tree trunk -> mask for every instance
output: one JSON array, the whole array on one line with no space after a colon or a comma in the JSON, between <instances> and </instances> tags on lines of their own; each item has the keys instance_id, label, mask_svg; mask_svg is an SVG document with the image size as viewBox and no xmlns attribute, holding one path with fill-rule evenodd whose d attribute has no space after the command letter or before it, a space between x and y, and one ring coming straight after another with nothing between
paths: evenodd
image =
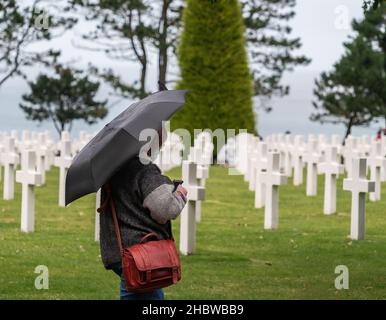
<instances>
[{"instance_id":1,"label":"tree trunk","mask_svg":"<svg viewBox=\"0 0 386 320\"><path fill-rule=\"evenodd\" d=\"M142 63L141 71L140 84L140 98L144 98L146 95L146 81L147 65L147 61L144 63Z\"/></svg>"},{"instance_id":2,"label":"tree trunk","mask_svg":"<svg viewBox=\"0 0 386 320\"><path fill-rule=\"evenodd\" d=\"M345 135L343 139L342 145L345 145L345 141L347 137L351 134L352 126L353 128L354 117L351 117L347 125L346 126L346 130Z\"/></svg>"},{"instance_id":3,"label":"tree trunk","mask_svg":"<svg viewBox=\"0 0 386 320\"><path fill-rule=\"evenodd\" d=\"M158 82L159 80L159 90L162 90L162 84L166 84L166 77L168 61L168 49L167 42L168 20L168 9L170 2L169 0L163 0L162 12L160 20L159 41L159 56L158 61L159 77Z\"/></svg>"}]
</instances>

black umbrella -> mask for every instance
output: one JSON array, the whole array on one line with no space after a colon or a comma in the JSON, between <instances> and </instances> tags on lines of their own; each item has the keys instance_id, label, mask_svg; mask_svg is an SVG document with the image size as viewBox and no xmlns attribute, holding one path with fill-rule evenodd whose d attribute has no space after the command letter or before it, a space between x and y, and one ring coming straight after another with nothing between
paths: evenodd
<instances>
[{"instance_id":1,"label":"black umbrella","mask_svg":"<svg viewBox=\"0 0 386 320\"><path fill-rule=\"evenodd\" d=\"M139 141L140 132L144 129L149 128L160 131L162 127L162 121L168 120L175 112L181 108L185 101L186 90L169 90L167 91L159 91L133 104L104 127L77 155L74 159L68 171L66 179L66 194L65 198L66 205L79 198L85 195L96 191L115 174L123 164L138 154L141 147L148 141Z\"/></svg>"}]
</instances>

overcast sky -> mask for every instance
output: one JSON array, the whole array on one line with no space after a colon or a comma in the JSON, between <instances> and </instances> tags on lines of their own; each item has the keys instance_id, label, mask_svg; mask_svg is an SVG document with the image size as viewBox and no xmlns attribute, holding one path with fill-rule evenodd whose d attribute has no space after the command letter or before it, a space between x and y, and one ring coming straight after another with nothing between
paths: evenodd
<instances>
[{"instance_id":1,"label":"overcast sky","mask_svg":"<svg viewBox=\"0 0 386 320\"><path fill-rule=\"evenodd\" d=\"M296 17L289 23L293 28L293 36L300 37L303 45L299 52L312 59L312 63L305 67L296 68L294 72L285 74L284 81L291 86L291 93L289 97L273 100L274 111L268 115L259 111L258 128L262 135L289 130L294 133L331 133L335 132L343 134L342 126L323 126L310 122L308 118L313 109L311 104L314 79L323 71L329 70L343 53L343 43L352 32L350 23L353 18L363 18L362 0L297 0ZM76 49L70 41L81 42L75 35L80 33L85 26L84 25L55 42L55 47L63 49L63 56L65 60L76 59L81 65L91 61L101 67L112 67L127 79L133 79L137 78L138 68L134 65L108 59L102 54ZM37 125L26 120L18 107L21 95L26 92L26 86L22 81L15 79L7 83L0 91L1 106L0 111L0 130L5 130L26 128L35 129ZM155 90L157 77L156 66L156 59L151 62L148 80L148 89ZM107 120L112 119L128 105L130 101L125 101L112 109ZM367 132L372 134L375 128L354 131L358 134ZM86 127L81 124L77 124L74 129L74 134ZM90 129L97 130L104 125L106 120ZM50 124L42 126L44 128L52 128ZM30 74L40 71L35 69Z\"/></svg>"}]
</instances>

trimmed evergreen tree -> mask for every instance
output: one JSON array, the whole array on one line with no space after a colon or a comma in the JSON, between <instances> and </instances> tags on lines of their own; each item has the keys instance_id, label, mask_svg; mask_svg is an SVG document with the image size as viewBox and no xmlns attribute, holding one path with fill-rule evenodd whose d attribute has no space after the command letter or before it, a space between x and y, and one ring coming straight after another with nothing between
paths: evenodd
<instances>
[{"instance_id":1,"label":"trimmed evergreen tree","mask_svg":"<svg viewBox=\"0 0 386 320\"><path fill-rule=\"evenodd\" d=\"M246 129L250 132L255 132L255 118L252 106L253 84L248 64L244 34L244 26L240 6L237 0L219 0L215 1L201 0L188 0L183 15L183 30L178 51L179 62L181 71L181 80L178 84L178 88L190 90L186 105L172 118L172 129L183 128L187 129L193 134L195 129L237 129Z\"/></svg>"}]
</instances>

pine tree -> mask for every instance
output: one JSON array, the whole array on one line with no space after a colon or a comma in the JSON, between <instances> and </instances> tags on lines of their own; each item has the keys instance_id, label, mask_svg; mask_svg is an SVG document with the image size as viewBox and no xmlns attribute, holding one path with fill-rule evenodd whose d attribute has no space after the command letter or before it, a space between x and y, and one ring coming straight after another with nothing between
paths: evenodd
<instances>
[{"instance_id":1,"label":"pine tree","mask_svg":"<svg viewBox=\"0 0 386 320\"><path fill-rule=\"evenodd\" d=\"M371 72L371 76L363 84L374 98L379 101L373 105L377 117L382 117L385 121L385 127L386 125L386 2L379 3L377 9L367 11L365 17L362 21L353 20L353 28L364 41L371 52L371 56L369 56L372 68L370 70L367 65L365 70L363 71L367 73ZM355 67L359 68L362 66L357 66Z\"/></svg>"},{"instance_id":2,"label":"pine tree","mask_svg":"<svg viewBox=\"0 0 386 320\"><path fill-rule=\"evenodd\" d=\"M296 51L301 48L301 39L292 36L292 28L288 22L295 17L296 0L240 0L246 31L246 37L254 82L254 94L261 98L259 107L269 112L272 108L271 102L271 98L276 96L281 97L289 94L290 87L282 82L283 74L294 69L297 65L307 65L311 60Z\"/></svg>"},{"instance_id":3,"label":"pine tree","mask_svg":"<svg viewBox=\"0 0 386 320\"><path fill-rule=\"evenodd\" d=\"M311 115L311 120L323 123L343 123L346 127L346 136L350 133L353 126L361 126L370 124L375 119L381 117L386 118L386 40L384 27L386 23L386 4L382 4L376 9L366 12L364 21L353 21L353 27L357 34L351 42L345 43L346 51L344 55L334 66L332 71L323 73L316 83L315 93L317 100L313 103L317 111Z\"/></svg>"},{"instance_id":4,"label":"pine tree","mask_svg":"<svg viewBox=\"0 0 386 320\"><path fill-rule=\"evenodd\" d=\"M186 105L172 118L172 128L186 128L193 134L195 129L208 129L213 130L218 129L246 129L250 132L255 132L255 122L252 107L253 84L248 64L244 34L244 27L239 4L237 0L219 0L215 1L201 0L188 0L183 15L183 30L178 51L179 62L181 71L181 79L177 88L190 90Z\"/></svg>"},{"instance_id":5,"label":"pine tree","mask_svg":"<svg viewBox=\"0 0 386 320\"><path fill-rule=\"evenodd\" d=\"M94 99L101 83L90 80L88 75L84 75L82 71L59 65L52 66L55 72L53 76L44 74L40 74L34 82L29 82L30 94L23 94L23 103L20 104L21 109L25 112L27 119L40 122L45 121L51 121L60 136L63 130L71 130L74 120L83 120L88 124L92 124L96 123L98 119L103 119L107 114L106 101L98 101Z\"/></svg>"},{"instance_id":6,"label":"pine tree","mask_svg":"<svg viewBox=\"0 0 386 320\"><path fill-rule=\"evenodd\" d=\"M354 42L346 44L347 52L335 66L332 71L322 73L320 79L316 80L316 86L314 93L317 99L313 104L317 111L311 115L311 120L323 123L342 124L346 127L345 138L350 134L353 126L364 126L370 124L375 114L374 105L378 100L372 96L363 84L367 81L372 82L372 70L374 66L372 64L372 52L362 38L358 37Z\"/></svg>"}]
</instances>

